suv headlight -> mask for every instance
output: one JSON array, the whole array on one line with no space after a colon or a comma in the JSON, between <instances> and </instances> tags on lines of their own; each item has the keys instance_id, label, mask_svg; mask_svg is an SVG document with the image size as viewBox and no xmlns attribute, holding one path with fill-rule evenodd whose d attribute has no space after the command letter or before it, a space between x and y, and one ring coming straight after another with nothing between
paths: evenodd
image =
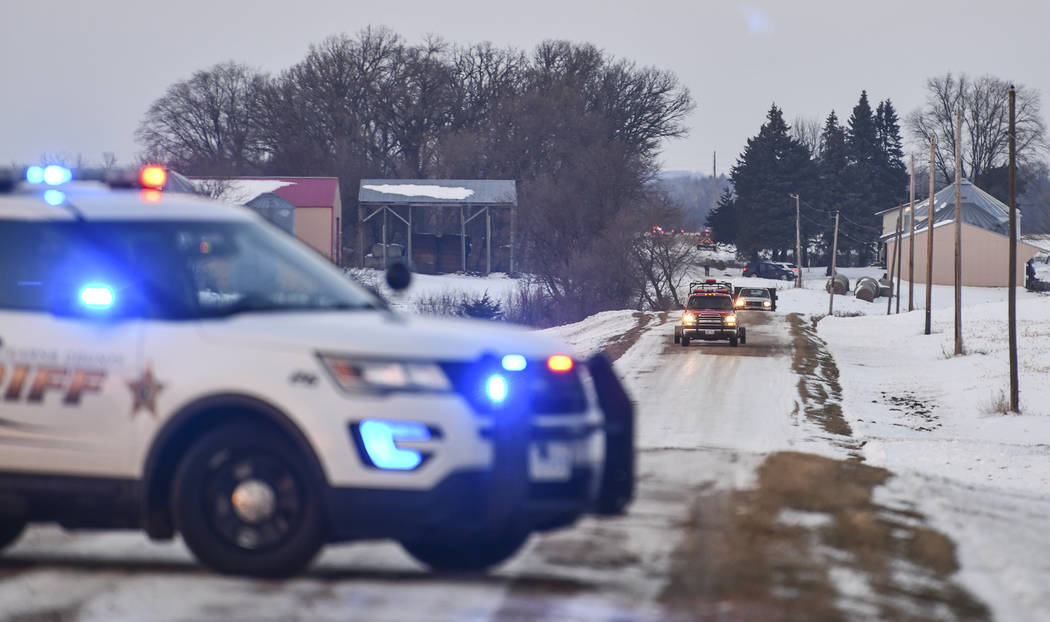
<instances>
[{"instance_id":1,"label":"suv headlight","mask_svg":"<svg viewBox=\"0 0 1050 622\"><path fill-rule=\"evenodd\" d=\"M359 359L341 356L320 354L320 359L335 381L343 390L351 391L450 391L452 386L445 372L435 363L428 362L369 359Z\"/></svg>"}]
</instances>

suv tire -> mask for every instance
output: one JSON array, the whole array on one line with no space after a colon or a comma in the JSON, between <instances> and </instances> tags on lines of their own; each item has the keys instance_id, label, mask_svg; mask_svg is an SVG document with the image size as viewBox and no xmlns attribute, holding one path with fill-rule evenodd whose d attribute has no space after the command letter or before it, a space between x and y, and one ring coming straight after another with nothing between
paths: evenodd
<instances>
[{"instance_id":1,"label":"suv tire","mask_svg":"<svg viewBox=\"0 0 1050 622\"><path fill-rule=\"evenodd\" d=\"M433 570L440 572L479 572L500 564L514 555L528 539L528 534L525 530L517 528L504 528L496 531L476 533L444 533L438 532L421 539L402 542L402 547L414 558Z\"/></svg>"},{"instance_id":2,"label":"suv tire","mask_svg":"<svg viewBox=\"0 0 1050 622\"><path fill-rule=\"evenodd\" d=\"M203 564L221 573L268 577L289 576L307 566L325 542L325 532L319 487L310 475L298 450L269 427L243 422L222 426L204 435L192 444L181 460L173 480L171 504L175 526L190 549Z\"/></svg>"},{"instance_id":3,"label":"suv tire","mask_svg":"<svg viewBox=\"0 0 1050 622\"><path fill-rule=\"evenodd\" d=\"M21 536L26 526L26 522L20 521L6 520L0 522L0 551L15 543Z\"/></svg>"}]
</instances>

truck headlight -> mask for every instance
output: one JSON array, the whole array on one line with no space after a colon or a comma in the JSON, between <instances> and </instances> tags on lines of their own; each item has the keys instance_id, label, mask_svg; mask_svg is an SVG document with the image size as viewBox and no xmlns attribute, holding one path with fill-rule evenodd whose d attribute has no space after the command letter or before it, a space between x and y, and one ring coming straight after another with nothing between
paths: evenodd
<instances>
[{"instance_id":1,"label":"truck headlight","mask_svg":"<svg viewBox=\"0 0 1050 622\"><path fill-rule=\"evenodd\" d=\"M738 307L743 307L746 305L746 301L742 298L738 298L735 302L735 306Z\"/></svg>"},{"instance_id":2,"label":"truck headlight","mask_svg":"<svg viewBox=\"0 0 1050 622\"><path fill-rule=\"evenodd\" d=\"M689 312L683 313L682 320L683 324L688 325L692 325L695 321L695 315Z\"/></svg>"},{"instance_id":3,"label":"truck headlight","mask_svg":"<svg viewBox=\"0 0 1050 622\"><path fill-rule=\"evenodd\" d=\"M737 318L735 314L732 314L724 316L724 320L725 324L731 326L735 326L737 322Z\"/></svg>"},{"instance_id":4,"label":"truck headlight","mask_svg":"<svg viewBox=\"0 0 1050 622\"><path fill-rule=\"evenodd\" d=\"M449 391L452 387L448 377L438 364L426 362L408 362L385 360L356 359L349 357L321 354L319 358L339 386L348 391Z\"/></svg>"},{"instance_id":5,"label":"truck headlight","mask_svg":"<svg viewBox=\"0 0 1050 622\"><path fill-rule=\"evenodd\" d=\"M767 301L763 301L763 306L766 307L770 307L771 305L771 301L765 300Z\"/></svg>"}]
</instances>

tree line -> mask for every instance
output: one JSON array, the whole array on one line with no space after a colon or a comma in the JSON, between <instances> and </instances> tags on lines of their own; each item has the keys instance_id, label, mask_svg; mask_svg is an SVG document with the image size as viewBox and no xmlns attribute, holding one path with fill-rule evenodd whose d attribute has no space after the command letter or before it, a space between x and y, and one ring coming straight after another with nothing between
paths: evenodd
<instances>
[{"instance_id":1,"label":"tree line","mask_svg":"<svg viewBox=\"0 0 1050 622\"><path fill-rule=\"evenodd\" d=\"M195 176L301 175L338 177L349 217L344 219L344 240L356 240L356 197L360 178L514 179L518 182L520 266L538 277L542 289L560 311L555 321L578 319L600 310L633 306L645 298L645 276L632 251L652 214L674 208L651 187L661 142L686 134L683 120L694 106L691 96L672 73L612 57L591 44L548 40L529 52L485 43L459 47L433 37L413 46L391 30L368 28L353 36L337 35L311 47L303 60L273 77L234 62L220 63L172 85L150 107L136 132L146 157Z\"/></svg>"},{"instance_id":2,"label":"tree line","mask_svg":"<svg viewBox=\"0 0 1050 622\"><path fill-rule=\"evenodd\" d=\"M821 256L816 261L827 262L833 241L833 215L839 213L838 265L867 265L877 258L882 224L876 212L896 206L909 199L908 178L900 119L890 98L879 102L873 110L866 91L862 92L845 125L833 110L820 125L797 118L791 127L785 122L783 113L774 103L757 135L751 138L729 174L734 188L725 192L707 220L722 241L734 241L744 256L767 254L779 260L795 256L795 194L800 195L800 224L804 262L811 251ZM928 80L926 105L908 115L904 125L913 137L912 152L916 154L916 198L926 197L930 173L939 189L954 179L954 125L957 114L963 117L961 174L1006 203L1007 199L1007 95L1009 82L988 76L978 79L948 74ZM1043 222L1043 209L1038 197L1046 185L1046 133L1038 92L1020 85L1017 89L1017 149L1019 164L1019 207L1031 207L1031 225ZM937 139L933 171L928 166L929 138Z\"/></svg>"}]
</instances>

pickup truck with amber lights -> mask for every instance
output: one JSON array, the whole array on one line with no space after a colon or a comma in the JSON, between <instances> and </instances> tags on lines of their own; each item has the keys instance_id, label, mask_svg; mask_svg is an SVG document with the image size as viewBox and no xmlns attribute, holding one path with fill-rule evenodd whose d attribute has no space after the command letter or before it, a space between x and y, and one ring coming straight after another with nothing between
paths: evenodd
<instances>
[{"instance_id":1,"label":"pickup truck with amber lights","mask_svg":"<svg viewBox=\"0 0 1050 622\"><path fill-rule=\"evenodd\" d=\"M634 492L632 404L605 357L576 361L557 340L527 330L484 321L419 319L398 314L311 249L265 222L251 210L169 190L173 177L154 166L135 173L78 171L51 166L0 171L0 455L0 550L14 542L28 523L53 522L66 528L140 529L158 541L179 536L202 563L222 573L268 576L288 575L304 568L327 542L394 538L412 555L435 570L481 570L510 558L533 532L568 526L585 514L623 514ZM403 266L387 275L392 287L405 287L410 276Z\"/></svg>"},{"instance_id":2,"label":"pickup truck with amber lights","mask_svg":"<svg viewBox=\"0 0 1050 622\"><path fill-rule=\"evenodd\" d=\"M709 341L718 340L728 340L732 347L746 343L746 328L739 325L734 303L732 283L709 280L702 282L694 282L690 284L690 292L681 317L675 327L674 343L689 346L692 339Z\"/></svg>"}]
</instances>

